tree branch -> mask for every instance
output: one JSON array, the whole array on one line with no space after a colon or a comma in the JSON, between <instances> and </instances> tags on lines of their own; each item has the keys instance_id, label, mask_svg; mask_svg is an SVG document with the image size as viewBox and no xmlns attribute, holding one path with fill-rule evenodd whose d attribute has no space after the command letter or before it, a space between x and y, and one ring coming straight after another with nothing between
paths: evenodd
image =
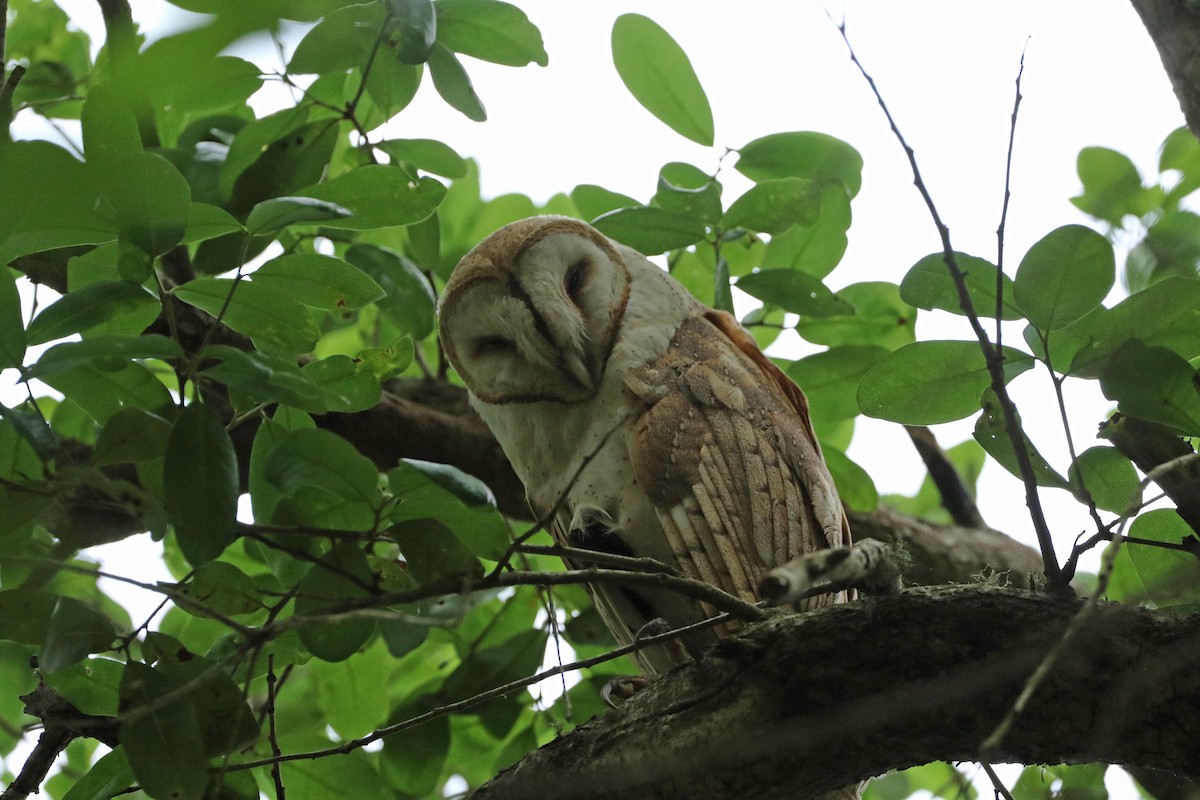
<instances>
[{"instance_id":1,"label":"tree branch","mask_svg":"<svg viewBox=\"0 0 1200 800\"><path fill-rule=\"evenodd\" d=\"M1195 136L1200 137L1200 84L1196 81L1200 70L1200 19L1193 4L1176 0L1132 0L1132 4L1142 20L1155 45L1189 127Z\"/></svg>"},{"instance_id":2,"label":"tree branch","mask_svg":"<svg viewBox=\"0 0 1200 800\"><path fill-rule=\"evenodd\" d=\"M702 659L683 665L620 708L547 745L475 792L476 800L512 798L669 798L809 797L883 772L936 760L978 760L982 742L1006 714L1030 676L1082 608L1079 600L993 588L944 588L915 590L773 619L722 641ZM1198 778L1200 768L1200 615L1175 615L1102 603L1077 632L1074 645L1058 660L992 759L1025 763L1103 761Z\"/></svg>"},{"instance_id":3,"label":"tree branch","mask_svg":"<svg viewBox=\"0 0 1200 800\"><path fill-rule=\"evenodd\" d=\"M905 425L905 429L926 467L931 479L938 490L943 506L956 524L969 527L984 527L985 524L968 487L937 441L930 427Z\"/></svg>"}]
</instances>

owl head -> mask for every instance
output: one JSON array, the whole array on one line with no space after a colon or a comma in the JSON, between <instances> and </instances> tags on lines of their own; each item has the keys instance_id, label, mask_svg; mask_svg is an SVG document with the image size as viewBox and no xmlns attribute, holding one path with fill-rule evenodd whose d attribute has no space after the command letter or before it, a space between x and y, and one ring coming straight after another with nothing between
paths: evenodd
<instances>
[{"instance_id":1,"label":"owl head","mask_svg":"<svg viewBox=\"0 0 1200 800\"><path fill-rule=\"evenodd\" d=\"M451 275L439 305L440 340L447 356L475 398L492 404L535 401L582 402L596 395L628 301L631 279L627 265L612 242L586 223L566 217L540 216L515 222L495 232L464 256Z\"/></svg>"}]
</instances>

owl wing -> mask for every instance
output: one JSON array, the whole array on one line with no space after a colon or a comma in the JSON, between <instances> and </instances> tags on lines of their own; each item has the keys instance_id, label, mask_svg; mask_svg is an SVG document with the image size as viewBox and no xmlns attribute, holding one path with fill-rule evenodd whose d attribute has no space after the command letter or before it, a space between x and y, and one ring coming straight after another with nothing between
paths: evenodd
<instances>
[{"instance_id":1,"label":"owl wing","mask_svg":"<svg viewBox=\"0 0 1200 800\"><path fill-rule=\"evenodd\" d=\"M711 311L683 322L664 356L634 372L626 383L646 404L629 447L637 477L655 508L663 530L684 573L748 600L756 600L756 587L767 570L800 554L850 543L846 518L810 423L807 402L800 389L761 352L752 337L725 312Z\"/></svg>"}]
</instances>

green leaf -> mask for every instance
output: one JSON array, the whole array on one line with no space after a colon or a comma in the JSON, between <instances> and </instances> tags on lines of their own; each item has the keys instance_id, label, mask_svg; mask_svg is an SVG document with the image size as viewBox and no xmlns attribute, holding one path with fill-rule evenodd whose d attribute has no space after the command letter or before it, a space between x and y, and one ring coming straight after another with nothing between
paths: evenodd
<instances>
[{"instance_id":1,"label":"green leaf","mask_svg":"<svg viewBox=\"0 0 1200 800\"><path fill-rule=\"evenodd\" d=\"M245 393L261 401L274 401L315 413L323 413L329 410L329 399L326 393L301 371L293 359L279 357L257 351L244 351L224 345L216 345L205 348L204 357L212 359L220 359L220 363L202 370L202 375Z\"/></svg>"},{"instance_id":2,"label":"green leaf","mask_svg":"<svg viewBox=\"0 0 1200 800\"><path fill-rule=\"evenodd\" d=\"M1061 328L1080 318L1099 305L1112 287L1115 279L1115 260L1111 244L1103 236L1084 226L1068 225L1054 230L1033 245L1022 260L1014 281L1014 298L1031 323L1045 332Z\"/></svg>"},{"instance_id":3,"label":"green leaf","mask_svg":"<svg viewBox=\"0 0 1200 800\"><path fill-rule=\"evenodd\" d=\"M795 327L800 336L813 343L831 346L854 344L882 346L890 350L913 341L917 311L901 300L898 286L884 282L865 282L848 286L838 292L837 298L854 306L854 313L829 317L802 316Z\"/></svg>"},{"instance_id":4,"label":"green leaf","mask_svg":"<svg viewBox=\"0 0 1200 800\"><path fill-rule=\"evenodd\" d=\"M272 259L253 273L251 282L270 289L311 307L340 311L360 308L382 297L384 293L378 284L361 270L338 258L316 254L293 254Z\"/></svg>"},{"instance_id":5,"label":"green leaf","mask_svg":"<svg viewBox=\"0 0 1200 800\"><path fill-rule=\"evenodd\" d=\"M413 65L425 62L428 58L438 34L438 21L432 0L384 0L384 4L397 25L391 36L390 42L394 55L402 64Z\"/></svg>"},{"instance_id":6,"label":"green leaf","mask_svg":"<svg viewBox=\"0 0 1200 800\"><path fill-rule=\"evenodd\" d=\"M402 460L399 465L388 472L388 487L400 503L388 517L393 521L433 519L444 525L476 556L493 560L500 558L509 547L510 533L505 520L496 509L490 493L480 482L449 467L413 460Z\"/></svg>"},{"instance_id":7,"label":"green leaf","mask_svg":"<svg viewBox=\"0 0 1200 800\"><path fill-rule=\"evenodd\" d=\"M1084 485L1098 508L1123 515L1141 504L1142 490L1137 473L1129 458L1112 446L1094 446L1080 453L1068 472L1073 493L1082 500L1082 492Z\"/></svg>"},{"instance_id":8,"label":"green leaf","mask_svg":"<svg viewBox=\"0 0 1200 800\"><path fill-rule=\"evenodd\" d=\"M281 349L289 353L306 353L311 351L320 333L305 307L293 300L265 286L257 286L251 281L236 281L232 279L200 277L178 287L173 291L176 298L216 316L225 308L223 321L231 328L250 337L260 349L275 350ZM225 305L232 291L233 297Z\"/></svg>"},{"instance_id":9,"label":"green leaf","mask_svg":"<svg viewBox=\"0 0 1200 800\"><path fill-rule=\"evenodd\" d=\"M486 61L509 66L523 66L529 63L547 66L548 60L540 32L521 9L499 0L438 0L435 5L437 12L437 40L451 50Z\"/></svg>"},{"instance_id":10,"label":"green leaf","mask_svg":"<svg viewBox=\"0 0 1200 800\"><path fill-rule=\"evenodd\" d=\"M4 270L4 274L0 276L0 369L20 366L24 361L27 340L19 293L15 282L16 277L10 270Z\"/></svg>"},{"instance_id":11,"label":"green leaf","mask_svg":"<svg viewBox=\"0 0 1200 800\"><path fill-rule=\"evenodd\" d=\"M762 265L773 267L788 267L801 270L817 277L824 277L837 266L844 254L847 246L847 232L851 223L850 199L841 184L826 183L822 186L819 216L815 224L808 226L793 226L772 237L762 256Z\"/></svg>"},{"instance_id":12,"label":"green leaf","mask_svg":"<svg viewBox=\"0 0 1200 800\"><path fill-rule=\"evenodd\" d=\"M101 425L105 424L114 414L126 407L133 407L156 413L172 405L172 396L155 374L139 363L133 362L116 371L102 369L93 364L79 366L44 376L43 381L68 397Z\"/></svg>"},{"instance_id":13,"label":"green leaf","mask_svg":"<svg viewBox=\"0 0 1200 800\"><path fill-rule=\"evenodd\" d=\"M249 234L254 235L272 233L293 224L323 222L352 216L350 210L336 204L309 197L277 197L257 203L251 210L246 220L245 226Z\"/></svg>"},{"instance_id":14,"label":"green leaf","mask_svg":"<svg viewBox=\"0 0 1200 800\"><path fill-rule=\"evenodd\" d=\"M618 209L601 215L592 221L593 226L607 236L646 255L652 255L685 247L700 241L705 237L706 229L703 223L695 219L653 207L642 206Z\"/></svg>"},{"instance_id":15,"label":"green leaf","mask_svg":"<svg viewBox=\"0 0 1200 800\"><path fill-rule=\"evenodd\" d=\"M835 182L843 186L850 197L856 196L861 186L862 158L853 147L841 140L823 133L811 132L788 132L772 134L756 139L741 148L736 169L755 181L791 177L814 179L821 182Z\"/></svg>"},{"instance_id":16,"label":"green leaf","mask_svg":"<svg viewBox=\"0 0 1200 800\"><path fill-rule=\"evenodd\" d=\"M900 295L904 301L918 308L930 310L938 309L962 315L957 288L945 262L943 253L938 252L922 258L906 274L900 285ZM955 251L955 261L962 273L976 315L982 318L996 318L996 286L998 271L994 265L985 259ZM1002 320L1020 319L1024 316L1013 300L1013 282L1007 275L1001 275L1003 297Z\"/></svg>"},{"instance_id":17,"label":"green leaf","mask_svg":"<svg viewBox=\"0 0 1200 800\"><path fill-rule=\"evenodd\" d=\"M80 116L82 138L88 164L112 162L126 156L144 152L134 112L120 91L110 86L95 86L89 92Z\"/></svg>"},{"instance_id":18,"label":"green leaf","mask_svg":"<svg viewBox=\"0 0 1200 800\"><path fill-rule=\"evenodd\" d=\"M93 164L93 171L103 197L113 208L122 235L150 256L161 255L181 241L188 224L191 205L191 190L185 178L171 162L156 153L134 153Z\"/></svg>"},{"instance_id":19,"label":"green leaf","mask_svg":"<svg viewBox=\"0 0 1200 800\"><path fill-rule=\"evenodd\" d=\"M1131 250L1125 262L1124 282L1131 293L1139 292L1156 282L1172 276L1197 277L1197 266L1200 262L1200 215L1187 211L1166 211L1159 216L1149 228L1144 239Z\"/></svg>"},{"instance_id":20,"label":"green leaf","mask_svg":"<svg viewBox=\"0 0 1200 800\"><path fill-rule=\"evenodd\" d=\"M824 459L837 488L839 497L848 509L864 512L874 511L879 502L879 494L869 474L859 465L847 457L845 453L835 448L825 447L823 451Z\"/></svg>"},{"instance_id":21,"label":"green leaf","mask_svg":"<svg viewBox=\"0 0 1200 800\"><path fill-rule=\"evenodd\" d=\"M293 493L305 486L317 487L344 499L374 504L379 498L379 474L376 466L344 439L328 431L316 429L306 429L292 432L272 450L264 468L264 475L271 484L284 493Z\"/></svg>"},{"instance_id":22,"label":"green leaf","mask_svg":"<svg viewBox=\"0 0 1200 800\"><path fill-rule=\"evenodd\" d=\"M361 230L411 224L424 219L437 208L446 192L445 186L431 177L412 180L406 171L398 167L381 165L365 165L331 180L297 191L299 195L317 198L351 209L352 217L324 222L326 228Z\"/></svg>"},{"instance_id":23,"label":"green leaf","mask_svg":"<svg viewBox=\"0 0 1200 800\"><path fill-rule=\"evenodd\" d=\"M781 233L794 225L806 227L814 225L819 218L822 190L819 182L809 179L795 177L762 180L735 201L726 212L721 223L723 228L745 227L755 231L771 234Z\"/></svg>"},{"instance_id":24,"label":"green leaf","mask_svg":"<svg viewBox=\"0 0 1200 800\"><path fill-rule=\"evenodd\" d=\"M1076 376L1094 378L1099 377L1109 357L1131 339L1141 339L1146 345L1166 347L1189 361L1200 355L1200 279L1168 278L1126 299L1111 309L1098 309L1078 322L1055 333L1051 340L1051 353L1056 353L1055 339L1066 345L1065 352L1054 356L1054 364L1061 371L1063 364L1070 363L1069 373Z\"/></svg>"},{"instance_id":25,"label":"green leaf","mask_svg":"<svg viewBox=\"0 0 1200 800\"><path fill-rule=\"evenodd\" d=\"M47 675L52 674L83 659L87 655L111 648L117 633L112 622L108 617L70 597L59 597L48 622L45 637L39 653L38 664L40 670Z\"/></svg>"},{"instance_id":26,"label":"green leaf","mask_svg":"<svg viewBox=\"0 0 1200 800\"><path fill-rule=\"evenodd\" d=\"M247 124L237 134L231 145L218 177L218 192L229 200L225 207L238 218L244 218L257 203L271 198L295 195L298 190L318 181L327 170L339 133L339 127L335 119L307 123L308 110L292 108Z\"/></svg>"},{"instance_id":27,"label":"green leaf","mask_svg":"<svg viewBox=\"0 0 1200 800\"><path fill-rule=\"evenodd\" d=\"M1143 213L1144 193L1141 176L1133 162L1126 156L1114 150L1101 147L1084 147L1077 157L1077 170L1083 185L1083 194L1070 199L1072 203L1083 212L1119 227L1124 216L1128 214L1139 215Z\"/></svg>"},{"instance_id":28,"label":"green leaf","mask_svg":"<svg viewBox=\"0 0 1200 800\"><path fill-rule=\"evenodd\" d=\"M373 754L358 750L347 754L308 761L294 761L281 764L281 778L289 797L328 800L343 796L344 787L352 786L355 800L396 800L397 792L380 777ZM309 735L305 736L295 736L291 739L293 746L301 750L315 750L329 747L329 740L324 736Z\"/></svg>"},{"instance_id":29,"label":"green leaf","mask_svg":"<svg viewBox=\"0 0 1200 800\"><path fill-rule=\"evenodd\" d=\"M157 304L157 299L138 285L122 281L105 281L91 284L69 292L47 307L31 321L27 333L29 345L40 344L87 330L105 322L120 314Z\"/></svg>"},{"instance_id":30,"label":"green leaf","mask_svg":"<svg viewBox=\"0 0 1200 800\"><path fill-rule=\"evenodd\" d=\"M0 148L0 206L6 210L0 217L0 264L6 264L18 256L81 244L97 244L114 241L117 237L117 226L98 211L101 200L89 169L64 149L43 141L17 141ZM43 197L48 187L54 187L54 202L32 202L31 198Z\"/></svg>"},{"instance_id":31,"label":"green leaf","mask_svg":"<svg viewBox=\"0 0 1200 800\"><path fill-rule=\"evenodd\" d=\"M373 145L388 155L393 161L407 163L429 172L449 178L458 178L466 175L466 164L460 155L447 145L439 141L431 139L391 139Z\"/></svg>"},{"instance_id":32,"label":"green leaf","mask_svg":"<svg viewBox=\"0 0 1200 800\"><path fill-rule=\"evenodd\" d=\"M379 403L382 391L380 381L375 375L370 365L359 364L359 359L353 359L343 355L334 355L318 361L311 362L303 367L301 374L321 390L325 408L329 411L348 413L363 411L374 407Z\"/></svg>"},{"instance_id":33,"label":"green leaf","mask_svg":"<svg viewBox=\"0 0 1200 800\"><path fill-rule=\"evenodd\" d=\"M177 342L159 334L146 334L139 336L96 336L81 341L58 344L46 351L29 372L30 377L40 377L57 372L82 366L91 365L98 369L119 370L132 360L183 358L183 350Z\"/></svg>"},{"instance_id":34,"label":"green leaf","mask_svg":"<svg viewBox=\"0 0 1200 800\"><path fill-rule=\"evenodd\" d=\"M177 686L188 686L191 690L185 695L192 705L203 742L205 755L211 757L230 754L246 748L257 740L259 728L257 720L244 699L243 691L217 663L190 651L178 640L158 632L148 632L143 648L146 659L155 661L155 670Z\"/></svg>"},{"instance_id":35,"label":"green leaf","mask_svg":"<svg viewBox=\"0 0 1200 800\"><path fill-rule=\"evenodd\" d=\"M659 173L657 189L653 202L656 207L696 219L708 225L716 225L722 216L722 186L714 177L690 164L679 162L670 162L662 167ZM622 205L637 205L632 201Z\"/></svg>"},{"instance_id":36,"label":"green leaf","mask_svg":"<svg viewBox=\"0 0 1200 800\"><path fill-rule=\"evenodd\" d=\"M473 86L468 74L456 55L440 43L435 43L429 55L428 61L430 74L435 88L445 102L471 120L478 122L486 121L487 113Z\"/></svg>"},{"instance_id":37,"label":"green leaf","mask_svg":"<svg viewBox=\"0 0 1200 800\"><path fill-rule=\"evenodd\" d=\"M344 541L335 545L329 554L313 565L298 585L296 603L296 616L315 614L344 601L366 598L371 579L368 563L362 552L353 542ZM349 658L371 637L376 623L370 619L357 618L305 625L300 628L300 638L305 647L316 657L324 661L337 662Z\"/></svg>"},{"instance_id":38,"label":"green leaf","mask_svg":"<svg viewBox=\"0 0 1200 800\"><path fill-rule=\"evenodd\" d=\"M102 756L63 796L63 800L107 800L118 795L136 781L123 748L117 748Z\"/></svg>"},{"instance_id":39,"label":"green leaf","mask_svg":"<svg viewBox=\"0 0 1200 800\"><path fill-rule=\"evenodd\" d=\"M806 394L813 419L828 422L855 418L859 413L857 398L858 385L863 375L888 353L884 348L868 345L842 345L796 361L787 367L786 372Z\"/></svg>"},{"instance_id":40,"label":"green leaf","mask_svg":"<svg viewBox=\"0 0 1200 800\"><path fill-rule=\"evenodd\" d=\"M193 573L190 581L181 587L182 594L201 604L206 608L231 616L253 613L264 608L254 581L235 565L222 561L211 561L197 568ZM182 605L183 610L203 616L202 612L192 610L186 605Z\"/></svg>"},{"instance_id":41,"label":"green leaf","mask_svg":"<svg viewBox=\"0 0 1200 800\"><path fill-rule=\"evenodd\" d=\"M363 270L377 282L386 293L386 298L376 304L400 330L420 339L432 332L434 324L434 308L436 300L428 281L417 266L407 259L388 249L368 244L354 244L346 251L346 260Z\"/></svg>"},{"instance_id":42,"label":"green leaf","mask_svg":"<svg viewBox=\"0 0 1200 800\"><path fill-rule=\"evenodd\" d=\"M1023 478L1018 462L1017 453L1007 432L1002 409L994 392L990 387L983 392L981 404L983 412L977 421L973 433L974 438L985 451L1011 474L1019 479ZM1031 464L1037 486L1065 489L1069 488L1069 482L1049 465L1021 428L1023 444ZM1022 426L1019 412L1016 416L1016 425Z\"/></svg>"},{"instance_id":43,"label":"green leaf","mask_svg":"<svg viewBox=\"0 0 1200 800\"><path fill-rule=\"evenodd\" d=\"M414 348L412 338L406 335L397 340L387 348L368 348L359 352L357 359L363 367L370 371L375 377L377 381L386 381L399 375L411 364L414 358Z\"/></svg>"},{"instance_id":44,"label":"green leaf","mask_svg":"<svg viewBox=\"0 0 1200 800\"><path fill-rule=\"evenodd\" d=\"M645 16L630 13L621 15L614 23L611 40L614 65L625 86L643 107L677 133L701 145L710 146L714 143L714 123L708 99L685 52L663 28Z\"/></svg>"},{"instance_id":45,"label":"green leaf","mask_svg":"<svg viewBox=\"0 0 1200 800\"><path fill-rule=\"evenodd\" d=\"M854 313L854 307L828 289L818 277L792 269L767 269L747 275L737 281L737 288L765 302L790 312L810 317L834 317Z\"/></svg>"},{"instance_id":46,"label":"green leaf","mask_svg":"<svg viewBox=\"0 0 1200 800\"><path fill-rule=\"evenodd\" d=\"M330 74L352 69L368 54L384 21L386 8L382 2L347 6L328 14L309 30L297 46L288 64L288 74Z\"/></svg>"},{"instance_id":47,"label":"green leaf","mask_svg":"<svg viewBox=\"0 0 1200 800\"><path fill-rule=\"evenodd\" d=\"M208 780L203 742L193 705L185 695L169 700L163 699L178 688L176 684L156 670L139 662L131 661L126 664L120 687L122 709L133 717L120 726L119 739L135 776L142 789L151 797L178 800L201 800Z\"/></svg>"},{"instance_id":48,"label":"green leaf","mask_svg":"<svg viewBox=\"0 0 1200 800\"><path fill-rule=\"evenodd\" d=\"M1126 545L1130 559L1149 599L1159 606L1196 603L1200 582L1200 562L1193 553L1159 548L1151 545L1130 543ZM1128 532L1128 537L1176 545L1189 542L1194 548L1196 544L1195 534L1173 509L1157 509L1145 513L1135 519Z\"/></svg>"},{"instance_id":49,"label":"green leaf","mask_svg":"<svg viewBox=\"0 0 1200 800\"><path fill-rule=\"evenodd\" d=\"M589 184L582 184L575 187L569 195L584 220L593 220L611 211L623 208L638 206L638 201L626 195L611 191L600 186Z\"/></svg>"},{"instance_id":50,"label":"green leaf","mask_svg":"<svg viewBox=\"0 0 1200 800\"><path fill-rule=\"evenodd\" d=\"M389 704L379 700L388 696L389 680L396 663L382 643L378 642L350 660L336 662L314 661L308 665L308 671L315 683L317 708L321 711L327 723L343 741L367 735L385 722L388 716Z\"/></svg>"},{"instance_id":51,"label":"green leaf","mask_svg":"<svg viewBox=\"0 0 1200 800\"><path fill-rule=\"evenodd\" d=\"M164 457L172 426L165 418L139 408L130 407L121 409L109 418L101 430L93 450L91 461L92 466L149 461Z\"/></svg>"},{"instance_id":52,"label":"green leaf","mask_svg":"<svg viewBox=\"0 0 1200 800\"><path fill-rule=\"evenodd\" d=\"M77 709L85 714L100 716L116 716L118 712L118 692L124 666L123 662L102 658L84 659L45 678L46 682Z\"/></svg>"},{"instance_id":53,"label":"green leaf","mask_svg":"<svg viewBox=\"0 0 1200 800\"><path fill-rule=\"evenodd\" d=\"M238 537L235 527L239 489L236 455L230 438L215 411L205 404L193 403L179 413L167 444L163 473L167 511L181 550L191 565L198 566L214 559Z\"/></svg>"},{"instance_id":54,"label":"green leaf","mask_svg":"<svg viewBox=\"0 0 1200 800\"><path fill-rule=\"evenodd\" d=\"M1167 348L1145 345L1141 340L1133 339L1124 344L1109 360L1101 375L1101 388L1107 398L1118 402L1118 407L1124 414L1161 423L1189 436L1200 435L1200 374L1183 358Z\"/></svg>"},{"instance_id":55,"label":"green leaf","mask_svg":"<svg viewBox=\"0 0 1200 800\"><path fill-rule=\"evenodd\" d=\"M449 715L431 719L418 727L413 727L388 736L384 740L381 755L381 768L390 786L407 795L416 796L430 796L437 788L452 741ZM389 719L389 723L401 722L429 710L432 704L414 706L406 704L395 709Z\"/></svg>"},{"instance_id":56,"label":"green leaf","mask_svg":"<svg viewBox=\"0 0 1200 800\"><path fill-rule=\"evenodd\" d=\"M965 341L922 341L907 345L887 355L863 375L858 392L859 406L863 414L905 424L926 425L948 422L966 417L979 410L981 394L992 383L985 359L977 343ZM1032 367L1034 359L1019 351L1005 346L1003 367L1006 382Z\"/></svg>"},{"instance_id":57,"label":"green leaf","mask_svg":"<svg viewBox=\"0 0 1200 800\"><path fill-rule=\"evenodd\" d=\"M53 594L36 589L22 587L12 589L0 590L0 639L30 645L40 645L44 641L59 598Z\"/></svg>"},{"instance_id":58,"label":"green leaf","mask_svg":"<svg viewBox=\"0 0 1200 800\"><path fill-rule=\"evenodd\" d=\"M1159 170L1164 173L1174 169L1180 173L1180 181L1168 194L1167 203L1177 202L1200 187L1200 143L1187 127L1181 127L1168 134L1163 143L1159 164Z\"/></svg>"},{"instance_id":59,"label":"green leaf","mask_svg":"<svg viewBox=\"0 0 1200 800\"><path fill-rule=\"evenodd\" d=\"M179 114L213 111L241 105L263 85L262 70L253 63L233 56L223 55L204 59L202 70L182 68L174 58L175 52L167 50L171 43L159 41L158 46L162 59L177 70L170 81L162 82L155 98L159 105Z\"/></svg>"}]
</instances>

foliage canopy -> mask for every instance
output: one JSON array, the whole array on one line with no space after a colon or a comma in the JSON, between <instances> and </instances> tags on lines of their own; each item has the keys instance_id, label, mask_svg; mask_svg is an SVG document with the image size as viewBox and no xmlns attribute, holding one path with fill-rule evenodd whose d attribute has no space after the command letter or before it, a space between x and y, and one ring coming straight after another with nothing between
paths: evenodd
<instances>
[{"instance_id":1,"label":"foliage canopy","mask_svg":"<svg viewBox=\"0 0 1200 800\"><path fill-rule=\"evenodd\" d=\"M426 77L447 104L474 121L487 117L463 56L515 67L549 62L539 30L518 7L498 0L272 0L173 0L177 7L213 15L204 27L145 42L120 2L106 4L107 38L95 59L89 40L51 0L10 0L2 114L80 122L78 142L0 138L0 365L12 379L0 424L0 749L10 755L30 722L19 699L42 682L87 716L122 721L97 761L97 738L76 738L43 790L66 800L106 797L135 784L149 798L256 798L260 791L301 800L349 785L360 798L439 795L447 787L475 786L564 730L600 713L599 685L634 667L620 659L588 667L560 698L532 697L526 687L483 695L535 674L557 634L582 658L613 647L581 585L487 584L509 562L534 572L562 571L556 558L511 550L528 523L504 517L481 480L446 465L401 458L380 465L322 423L327 415L365 413L397 379L451 380L433 335L436 296L459 257L495 227L536 212L574 215L647 254L664 254L672 273L703 301L732 311L734 286L762 303L742 320L765 347L787 327L825 351L780 364L805 388L831 469L850 508L869 512L881 500L868 474L844 454L859 413L916 426L976 417L975 438L950 454L969 477L988 456L1033 485L1069 490L1095 511L1094 547L1122 521L1143 545L1122 549L1108 578L1108 598L1163 606L1195 603L1199 586L1192 528L1171 509L1142 510L1143 475L1200 434L1200 219L1184 202L1200 185L1200 144L1182 129L1165 140L1159 178L1147 182L1124 155L1097 146L1079 154L1082 193L1073 200L1102 230L1072 224L1046 233L1007 274L989 259L953 250L919 259L899 284L860 281L833 292L824 281L844 253L863 162L853 146L818 131L778 132L742 145L735 166L754 186L729 199L712 164L665 163L645 203L594 185L576 186L539 207L523 196L480 197L477 165L441 140L381 138L375 131L405 110ZM614 69L646 111L692 142L714 144L714 113L683 49L653 20L630 13L613 21ZM1107 443L1074 454L1066 477L1053 469L1007 415L996 392L1028 370L1048 370L1058 391L1066 380L1095 380L1122 414L1108 423ZM143 586L165 604L149 619L136 618L104 593L89 548L132 537L158 541L174 582ZM991 355L975 341L916 341L915 318L933 309L964 315L969 304L975 317L1025 326ZM875 781L872 797L975 794L954 767L935 763ZM285 64L269 67L222 53L239 38L277 32L284 19L307 24ZM1049 772L1063 786L1102 792L1103 767L1058 767ZM249 102L266 80L293 87L295 103L266 112ZM916 497L884 500L934 519L943 513L930 486ZM1016 798L1050 797L1049 782L1033 770L1011 789ZM1136 241L1119 270L1113 239ZM328 753L273 766L272 754ZM1129 296L1104 305L1119 276Z\"/></svg>"}]
</instances>

